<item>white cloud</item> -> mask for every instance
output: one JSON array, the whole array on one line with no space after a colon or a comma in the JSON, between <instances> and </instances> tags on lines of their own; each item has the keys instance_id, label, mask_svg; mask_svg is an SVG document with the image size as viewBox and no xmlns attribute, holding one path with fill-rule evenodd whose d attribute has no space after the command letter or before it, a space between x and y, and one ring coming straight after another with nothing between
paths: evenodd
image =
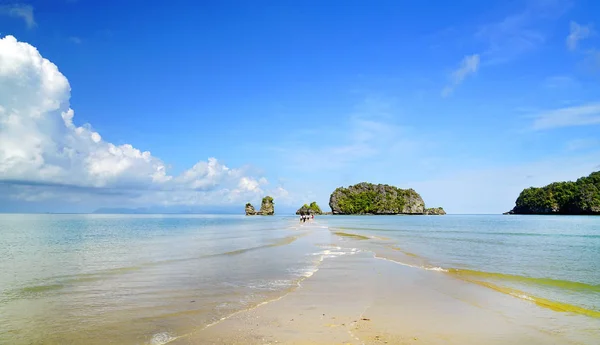
<instances>
[{"instance_id":1,"label":"white cloud","mask_svg":"<svg viewBox=\"0 0 600 345\"><path fill-rule=\"evenodd\" d=\"M354 164L362 164L366 161L378 160L381 164L387 161L386 157L403 157L419 151L423 148L422 144L417 142L410 133L410 128L399 125L396 119L398 112L389 100L368 98L357 107L354 112L347 117L347 121L336 124L335 128L320 127L299 140L281 143L273 150L281 154L282 161L287 162L293 172L329 172L347 168Z\"/></svg>"},{"instance_id":2,"label":"white cloud","mask_svg":"<svg viewBox=\"0 0 600 345\"><path fill-rule=\"evenodd\" d=\"M475 37L486 43L487 47L480 53L486 65L509 62L536 49L545 43L549 34L554 28L556 20L565 14L571 6L571 1L556 0L546 1L525 1L525 6L519 11L507 15L501 20L484 25L476 32Z\"/></svg>"},{"instance_id":3,"label":"white cloud","mask_svg":"<svg viewBox=\"0 0 600 345\"><path fill-rule=\"evenodd\" d=\"M592 125L600 124L600 103L591 103L583 105L562 108L543 112L537 115L533 123L533 129L538 130L543 130L564 127Z\"/></svg>"},{"instance_id":4,"label":"white cloud","mask_svg":"<svg viewBox=\"0 0 600 345\"><path fill-rule=\"evenodd\" d=\"M35 21L33 8L31 5L17 4L12 4L8 5L0 5L0 15L6 15L23 19L28 28L32 28L37 25Z\"/></svg>"},{"instance_id":5,"label":"white cloud","mask_svg":"<svg viewBox=\"0 0 600 345\"><path fill-rule=\"evenodd\" d=\"M542 45L546 40L544 28L549 22L563 14L569 5L560 1L535 1L527 3L526 7L521 11L504 16L501 20L489 22L481 26L474 32L473 37L484 44L484 49L474 54L465 56L456 70L450 74L450 83L442 89L441 94L443 98L452 94L456 87L461 84L468 75L476 73L482 63L487 66L511 61L522 55L535 49Z\"/></svg>"},{"instance_id":6,"label":"white cloud","mask_svg":"<svg viewBox=\"0 0 600 345\"><path fill-rule=\"evenodd\" d=\"M450 95L458 85L460 85L466 77L470 74L476 73L479 67L480 61L480 56L477 54L472 54L464 57L459 66L456 70L451 73L451 84L445 87L442 91L442 96L445 97Z\"/></svg>"},{"instance_id":7,"label":"white cloud","mask_svg":"<svg viewBox=\"0 0 600 345\"><path fill-rule=\"evenodd\" d=\"M21 186L15 196L25 200L43 199L51 196L50 192L31 197L31 191L37 186L51 189L55 195L59 190L55 186L63 186L73 194L88 194L100 191L130 191L126 195L133 199L150 203L195 204L222 204L256 199L268 192L268 181L263 177L248 176L246 170L229 168L214 158L199 162L189 169L177 176L170 175L164 162L147 151L142 151L129 144L117 145L106 141L89 125L77 126L74 122L74 111L69 106L70 88L68 80L53 63L42 57L36 48L26 43L19 42L11 36L0 39L0 182L15 183Z\"/></svg>"},{"instance_id":8,"label":"white cloud","mask_svg":"<svg viewBox=\"0 0 600 345\"><path fill-rule=\"evenodd\" d=\"M533 10L527 9L522 12L509 15L504 18L500 21L491 23L484 26L475 34L475 37L485 42L488 46L482 53L488 64L495 64L509 61L536 48L545 42L546 38L541 29L536 25L539 20L539 15Z\"/></svg>"},{"instance_id":9,"label":"white cloud","mask_svg":"<svg viewBox=\"0 0 600 345\"><path fill-rule=\"evenodd\" d=\"M569 50L576 50L578 42L589 37L589 36L593 34L593 29L591 24L586 26L585 25L581 25L571 20L570 25L570 33L566 39L566 43Z\"/></svg>"},{"instance_id":10,"label":"white cloud","mask_svg":"<svg viewBox=\"0 0 600 345\"><path fill-rule=\"evenodd\" d=\"M470 74L476 73L480 65L487 66L510 62L530 52L535 50L546 42L546 32L551 30L555 20L564 14L571 4L567 1L556 1L527 1L525 6L522 10L505 15L498 20L494 20L479 26L477 30L468 36L467 40L476 39L484 48L472 55L467 56L463 59L459 68L451 74L451 82L441 90L442 97L448 97L462 81ZM465 46L465 38L461 36L459 41L454 41L454 45ZM442 37L456 30L452 28L444 31Z\"/></svg>"}]
</instances>

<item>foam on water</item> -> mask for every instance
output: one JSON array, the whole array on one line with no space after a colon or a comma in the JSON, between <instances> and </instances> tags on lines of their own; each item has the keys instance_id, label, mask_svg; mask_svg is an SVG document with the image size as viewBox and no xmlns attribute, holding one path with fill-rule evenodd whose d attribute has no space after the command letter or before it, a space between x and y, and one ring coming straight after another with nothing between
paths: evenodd
<instances>
[{"instance_id":1,"label":"foam on water","mask_svg":"<svg viewBox=\"0 0 600 345\"><path fill-rule=\"evenodd\" d=\"M257 290L262 290L275 291L290 287L295 283L291 280L279 279L273 280L261 280L247 285L249 288Z\"/></svg>"},{"instance_id":2,"label":"foam on water","mask_svg":"<svg viewBox=\"0 0 600 345\"><path fill-rule=\"evenodd\" d=\"M333 247L330 249L326 249L322 251L311 254L320 257L319 261L323 261L326 258L335 258L341 256L348 255L352 255L360 252L362 251L357 248L347 248L337 247Z\"/></svg>"},{"instance_id":3,"label":"foam on water","mask_svg":"<svg viewBox=\"0 0 600 345\"><path fill-rule=\"evenodd\" d=\"M314 273L318 271L318 267L315 265L316 266L299 269L289 269L288 271L292 274L297 277L303 277L307 278L312 276Z\"/></svg>"},{"instance_id":4,"label":"foam on water","mask_svg":"<svg viewBox=\"0 0 600 345\"><path fill-rule=\"evenodd\" d=\"M163 345L168 343L176 339L177 337L168 332L161 332L153 335L153 336L148 344L151 345Z\"/></svg>"}]
</instances>

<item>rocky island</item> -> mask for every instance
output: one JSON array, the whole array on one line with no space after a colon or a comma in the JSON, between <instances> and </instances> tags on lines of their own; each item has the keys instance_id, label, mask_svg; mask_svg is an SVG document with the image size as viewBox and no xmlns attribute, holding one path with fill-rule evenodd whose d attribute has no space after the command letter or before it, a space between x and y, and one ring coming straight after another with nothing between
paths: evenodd
<instances>
[{"instance_id":1,"label":"rocky island","mask_svg":"<svg viewBox=\"0 0 600 345\"><path fill-rule=\"evenodd\" d=\"M422 215L426 214L437 215L442 215L446 212L440 207L438 208L426 209L424 201L418 193L412 189L402 189L388 185L363 182L346 188L342 187L338 188L331 194L329 204L334 215L346 214L347 215L362 214L385 215L405 214Z\"/></svg>"},{"instance_id":2,"label":"rocky island","mask_svg":"<svg viewBox=\"0 0 600 345\"><path fill-rule=\"evenodd\" d=\"M426 208L424 212L425 215L446 215L446 214L445 210L441 207L437 207L433 208Z\"/></svg>"},{"instance_id":3,"label":"rocky island","mask_svg":"<svg viewBox=\"0 0 600 345\"><path fill-rule=\"evenodd\" d=\"M247 203L245 206L245 213L247 216L256 215L274 215L274 200L273 198L269 196L265 196L262 200L261 207L259 211L256 211L254 207L251 203Z\"/></svg>"},{"instance_id":4,"label":"rocky island","mask_svg":"<svg viewBox=\"0 0 600 345\"><path fill-rule=\"evenodd\" d=\"M256 215L256 211L254 207L251 203L247 203L245 206L245 213L247 216L250 215Z\"/></svg>"},{"instance_id":5,"label":"rocky island","mask_svg":"<svg viewBox=\"0 0 600 345\"><path fill-rule=\"evenodd\" d=\"M296 211L296 215L322 215L323 213L317 203L313 201L309 204L311 205L305 204L300 208Z\"/></svg>"},{"instance_id":6,"label":"rocky island","mask_svg":"<svg viewBox=\"0 0 600 345\"><path fill-rule=\"evenodd\" d=\"M577 181L555 182L543 187L531 187L523 190L518 197L515 203L515 207L510 211L504 214L552 214L575 215L600 215L600 171L591 173L588 177L580 177Z\"/></svg>"}]
</instances>

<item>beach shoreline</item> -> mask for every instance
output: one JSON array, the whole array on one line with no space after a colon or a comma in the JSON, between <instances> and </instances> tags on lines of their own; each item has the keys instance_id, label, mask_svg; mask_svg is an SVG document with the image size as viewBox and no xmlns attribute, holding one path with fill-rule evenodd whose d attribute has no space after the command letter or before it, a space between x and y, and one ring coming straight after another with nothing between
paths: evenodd
<instances>
[{"instance_id":1,"label":"beach shoreline","mask_svg":"<svg viewBox=\"0 0 600 345\"><path fill-rule=\"evenodd\" d=\"M333 250L340 253L325 258L317 271L289 293L250 309L238 312L211 325L170 340L169 344L412 344L592 344L600 334L597 330L598 320L580 315L560 313L540 307L533 303L458 279L442 272L411 267L376 255L368 250L357 250L354 246L362 239L340 235L318 224L308 224L303 228L314 227L316 231L330 231Z\"/></svg>"},{"instance_id":2,"label":"beach shoreline","mask_svg":"<svg viewBox=\"0 0 600 345\"><path fill-rule=\"evenodd\" d=\"M594 241L593 222L576 219L540 223L541 232L522 219L508 224L504 217L406 218L399 222L387 217L341 218L320 217L299 224L297 217L140 217L70 216L40 216L42 221L18 216L4 217L5 224L17 221L31 226L10 227L15 232L5 232L9 243L19 244L23 230L40 239L39 224L53 224L44 230L62 241L42 242L36 247L12 246L30 251L12 252L15 258L3 264L15 274L4 278L0 303L0 344L125 344L148 345L177 344L493 344L596 344L600 336L600 320L594 298L599 292L592 273L586 280L581 270L567 274L553 269L556 262L576 269L575 262L557 260L570 257L533 251L540 239L557 244L554 248L569 248ZM579 226L579 233L564 234L565 223ZM113 232L103 247L96 246L106 235L107 223ZM86 241L81 241L79 225L85 224ZM38 253L47 253L45 261L31 260ZM528 229L525 234L515 232L517 227Z\"/></svg>"}]
</instances>

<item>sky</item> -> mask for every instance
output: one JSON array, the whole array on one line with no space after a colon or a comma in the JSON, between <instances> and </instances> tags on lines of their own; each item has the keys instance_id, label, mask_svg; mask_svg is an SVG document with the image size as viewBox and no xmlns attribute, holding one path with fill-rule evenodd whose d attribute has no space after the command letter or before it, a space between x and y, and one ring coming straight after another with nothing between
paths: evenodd
<instances>
[{"instance_id":1,"label":"sky","mask_svg":"<svg viewBox=\"0 0 600 345\"><path fill-rule=\"evenodd\" d=\"M330 194L335 188L365 181L416 189L429 207L443 206L449 213L499 213L511 209L521 189L580 177L600 169L600 2L548 0L498 1L179 1L153 1L25 0L21 2L0 1L0 212L90 212L100 207L146 207L169 210L240 210L246 202L258 204L265 194L275 197L276 209L286 213L314 200L326 210Z\"/></svg>"}]
</instances>

